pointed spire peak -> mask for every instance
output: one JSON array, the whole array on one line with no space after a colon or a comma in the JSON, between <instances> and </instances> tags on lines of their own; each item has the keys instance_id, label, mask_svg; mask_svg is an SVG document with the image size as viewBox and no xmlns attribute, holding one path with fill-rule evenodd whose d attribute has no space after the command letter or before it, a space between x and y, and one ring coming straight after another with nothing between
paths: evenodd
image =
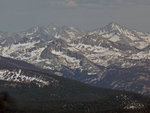
<instances>
[{"instance_id":1,"label":"pointed spire peak","mask_svg":"<svg viewBox=\"0 0 150 113\"><path fill-rule=\"evenodd\" d=\"M28 32L34 32L34 33L38 31L40 28L40 26L33 26L35 27L31 27L31 28L26 31Z\"/></svg>"},{"instance_id":2,"label":"pointed spire peak","mask_svg":"<svg viewBox=\"0 0 150 113\"><path fill-rule=\"evenodd\" d=\"M113 30L121 32L122 30L127 29L126 27L122 26L117 23L113 22L110 23L104 27L104 29L110 31L115 31Z\"/></svg>"},{"instance_id":3,"label":"pointed spire peak","mask_svg":"<svg viewBox=\"0 0 150 113\"><path fill-rule=\"evenodd\" d=\"M54 30L54 31L58 29L58 27L57 26L53 24L51 24L47 25L41 27L45 30L51 31L49 30Z\"/></svg>"},{"instance_id":4,"label":"pointed spire peak","mask_svg":"<svg viewBox=\"0 0 150 113\"><path fill-rule=\"evenodd\" d=\"M120 24L113 22L111 22L107 25L105 26L113 28L117 27L121 27L121 25L118 25Z\"/></svg>"},{"instance_id":5,"label":"pointed spire peak","mask_svg":"<svg viewBox=\"0 0 150 113\"><path fill-rule=\"evenodd\" d=\"M42 26L45 28L51 28L58 27L56 25L52 24L49 24L47 25Z\"/></svg>"}]
</instances>

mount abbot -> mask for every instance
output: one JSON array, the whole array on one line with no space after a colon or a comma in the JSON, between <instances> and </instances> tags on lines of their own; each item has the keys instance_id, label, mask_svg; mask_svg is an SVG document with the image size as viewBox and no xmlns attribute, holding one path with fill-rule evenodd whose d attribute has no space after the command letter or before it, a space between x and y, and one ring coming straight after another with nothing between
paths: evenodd
<instances>
[{"instance_id":1,"label":"mount abbot","mask_svg":"<svg viewBox=\"0 0 150 113\"><path fill-rule=\"evenodd\" d=\"M131 91L146 95L150 95L150 33L144 33L136 31L114 23L110 23L104 27L100 28L90 31L84 31L77 29L73 27L65 27L67 26L59 27L49 25L41 27L37 26L23 32L12 33L8 32L0 32L0 56L7 57L28 62L37 66L38 67L49 70L59 76L62 76L76 80L96 86L115 89ZM9 76L5 77L3 76L10 72L0 70L0 80L10 80ZM41 84L49 84L44 77L43 81L38 77L33 79L37 81ZM16 76L20 76L19 73L22 73L20 69ZM14 74L13 70L10 74ZM20 75L21 76L25 75Z\"/></svg>"}]
</instances>

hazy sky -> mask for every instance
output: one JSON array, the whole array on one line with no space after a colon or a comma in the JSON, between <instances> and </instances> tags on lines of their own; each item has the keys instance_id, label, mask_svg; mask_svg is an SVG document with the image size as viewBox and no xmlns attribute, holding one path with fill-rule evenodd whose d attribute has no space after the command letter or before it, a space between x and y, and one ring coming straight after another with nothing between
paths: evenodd
<instances>
[{"instance_id":1,"label":"hazy sky","mask_svg":"<svg viewBox=\"0 0 150 113\"><path fill-rule=\"evenodd\" d=\"M22 31L27 29L33 26L40 25L47 25L52 24L58 26L62 26L64 25L69 26L73 26L82 29L91 30L96 28L101 27L109 23L110 22L115 22L137 30L140 31L150 32L150 0L0 0L0 30L3 31Z\"/></svg>"}]
</instances>

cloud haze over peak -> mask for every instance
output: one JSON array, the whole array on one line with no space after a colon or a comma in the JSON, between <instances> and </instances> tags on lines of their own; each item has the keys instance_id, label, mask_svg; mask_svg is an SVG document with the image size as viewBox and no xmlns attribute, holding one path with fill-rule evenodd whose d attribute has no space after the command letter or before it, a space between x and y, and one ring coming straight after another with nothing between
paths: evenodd
<instances>
[{"instance_id":1,"label":"cloud haze over peak","mask_svg":"<svg viewBox=\"0 0 150 113\"><path fill-rule=\"evenodd\" d=\"M60 6L65 7L69 6L67 7L83 6L88 6L86 7L90 6L94 6L93 7L97 6L101 6L106 5L104 6L109 6L113 5L113 6L121 4L119 5L150 5L150 0L43 0L50 3L48 4L52 4L55 5L53 4Z\"/></svg>"},{"instance_id":2,"label":"cloud haze over peak","mask_svg":"<svg viewBox=\"0 0 150 113\"><path fill-rule=\"evenodd\" d=\"M74 26L83 29L94 29L98 27L101 27L107 24L112 21L116 22L117 23L122 24L131 28L136 29L140 31L150 32L150 0L0 0L0 17L1 15L0 24L0 30L5 31L21 31L33 26L38 25L42 25L53 24L59 26L65 25L68 26Z\"/></svg>"}]
</instances>

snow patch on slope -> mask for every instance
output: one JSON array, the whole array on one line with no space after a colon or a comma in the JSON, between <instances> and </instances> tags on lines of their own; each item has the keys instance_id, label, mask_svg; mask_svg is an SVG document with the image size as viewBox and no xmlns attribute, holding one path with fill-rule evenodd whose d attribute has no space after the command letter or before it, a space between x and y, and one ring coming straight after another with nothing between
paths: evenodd
<instances>
[{"instance_id":1,"label":"snow patch on slope","mask_svg":"<svg viewBox=\"0 0 150 113\"><path fill-rule=\"evenodd\" d=\"M8 57L10 57L10 54L17 51L19 52L19 51L23 53L26 52L26 49L30 49L30 48L34 47L35 44L40 42L33 41L33 42L24 43L20 44L22 43L16 44L12 44L11 46L5 47L4 48L2 55Z\"/></svg>"},{"instance_id":2,"label":"snow patch on slope","mask_svg":"<svg viewBox=\"0 0 150 113\"><path fill-rule=\"evenodd\" d=\"M45 80L41 77L37 77L35 74L34 77L27 76L24 74L23 73L21 69L18 71L14 71L4 70L0 70L0 80L10 81L19 82L29 83L32 82L36 82L36 84L40 86L49 85L49 81Z\"/></svg>"},{"instance_id":3,"label":"snow patch on slope","mask_svg":"<svg viewBox=\"0 0 150 113\"><path fill-rule=\"evenodd\" d=\"M65 65L71 67L73 69L80 68L80 60L79 60L74 57L67 56L67 55L60 51L58 51L52 50L51 53L58 56L59 57L63 59L65 59L64 64Z\"/></svg>"},{"instance_id":4,"label":"snow patch on slope","mask_svg":"<svg viewBox=\"0 0 150 113\"><path fill-rule=\"evenodd\" d=\"M106 66L106 68L109 64L108 62L112 60L114 60L114 61L118 59L118 58L122 56L123 55L119 52L114 50L115 51L111 50L108 50L110 49L99 46L94 46L82 44L81 43L75 46L75 48L76 48L82 52L87 59L88 57L88 59L96 64Z\"/></svg>"},{"instance_id":5,"label":"snow patch on slope","mask_svg":"<svg viewBox=\"0 0 150 113\"><path fill-rule=\"evenodd\" d=\"M112 36L109 40L115 42L120 41L120 37L117 35Z\"/></svg>"},{"instance_id":6,"label":"snow patch on slope","mask_svg":"<svg viewBox=\"0 0 150 113\"><path fill-rule=\"evenodd\" d=\"M140 59L150 59L150 51L145 51L147 52L141 51L143 52L140 52L136 54L133 54L128 58L137 60Z\"/></svg>"}]
</instances>

